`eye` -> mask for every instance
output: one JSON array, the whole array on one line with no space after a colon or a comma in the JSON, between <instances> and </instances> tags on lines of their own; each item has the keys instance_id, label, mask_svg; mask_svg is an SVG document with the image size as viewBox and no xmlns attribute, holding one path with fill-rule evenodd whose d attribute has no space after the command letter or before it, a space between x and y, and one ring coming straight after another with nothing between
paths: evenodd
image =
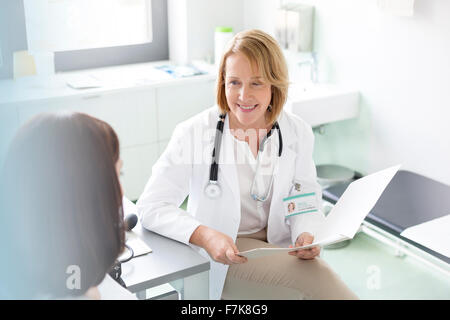
<instances>
[{"instance_id":1,"label":"eye","mask_svg":"<svg viewBox=\"0 0 450 320\"><path fill-rule=\"evenodd\" d=\"M230 80L230 84L233 85L237 85L240 83L236 80L232 80L231 82Z\"/></svg>"}]
</instances>

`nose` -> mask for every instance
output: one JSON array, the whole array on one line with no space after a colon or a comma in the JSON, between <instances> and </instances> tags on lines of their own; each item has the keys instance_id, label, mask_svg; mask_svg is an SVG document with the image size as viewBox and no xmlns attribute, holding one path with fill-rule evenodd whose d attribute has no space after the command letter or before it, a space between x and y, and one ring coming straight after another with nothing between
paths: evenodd
<instances>
[{"instance_id":1,"label":"nose","mask_svg":"<svg viewBox=\"0 0 450 320\"><path fill-rule=\"evenodd\" d=\"M249 100L253 95L250 87L246 85L244 85L240 88L239 95L239 99L243 102L245 102Z\"/></svg>"}]
</instances>

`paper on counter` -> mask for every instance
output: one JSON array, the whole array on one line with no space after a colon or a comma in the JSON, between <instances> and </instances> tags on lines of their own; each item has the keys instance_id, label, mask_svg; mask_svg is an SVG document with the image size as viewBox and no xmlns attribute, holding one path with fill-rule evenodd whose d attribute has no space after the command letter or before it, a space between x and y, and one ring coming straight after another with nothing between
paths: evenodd
<instances>
[{"instance_id":1,"label":"paper on counter","mask_svg":"<svg viewBox=\"0 0 450 320\"><path fill-rule=\"evenodd\" d=\"M83 89L98 88L102 87L102 83L92 75L81 74L79 75L74 75L68 76L66 80L66 84L70 87L74 89Z\"/></svg>"},{"instance_id":2,"label":"paper on counter","mask_svg":"<svg viewBox=\"0 0 450 320\"><path fill-rule=\"evenodd\" d=\"M134 233L131 230L130 232L126 232L126 244L130 246L133 250L134 254L134 257L140 256L148 253L152 252L152 249L142 240ZM128 253L124 253L123 256L125 257L130 254Z\"/></svg>"},{"instance_id":3,"label":"paper on counter","mask_svg":"<svg viewBox=\"0 0 450 320\"><path fill-rule=\"evenodd\" d=\"M450 257L450 213L448 215L419 224L408 228L403 231L400 235L424 246L447 257Z\"/></svg>"},{"instance_id":4,"label":"paper on counter","mask_svg":"<svg viewBox=\"0 0 450 320\"><path fill-rule=\"evenodd\" d=\"M283 251L287 252L319 245L323 246L353 238L364 219L376 203L385 189L397 172L401 165L397 165L366 176L355 181L350 184L326 218L318 233L314 235L316 240L313 244L306 246L294 248L259 248L239 253L239 254L248 258L254 258L269 255Z\"/></svg>"}]
</instances>

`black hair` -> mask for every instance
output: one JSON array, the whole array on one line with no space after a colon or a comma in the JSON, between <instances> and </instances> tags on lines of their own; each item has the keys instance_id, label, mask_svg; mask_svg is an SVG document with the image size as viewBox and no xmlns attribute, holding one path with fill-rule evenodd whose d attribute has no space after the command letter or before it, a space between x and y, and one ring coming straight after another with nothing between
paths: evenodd
<instances>
[{"instance_id":1,"label":"black hair","mask_svg":"<svg viewBox=\"0 0 450 320\"><path fill-rule=\"evenodd\" d=\"M40 114L29 121L20 129L11 143L0 177L0 244L3 256L0 266L0 298L25 299L45 297L56 298L83 295L89 288L99 284L124 247L124 234L122 196L115 165L118 158L119 143L115 132L107 123L82 113L66 113L62 114ZM71 283L71 276L79 276L79 287L76 281Z\"/></svg>"}]
</instances>

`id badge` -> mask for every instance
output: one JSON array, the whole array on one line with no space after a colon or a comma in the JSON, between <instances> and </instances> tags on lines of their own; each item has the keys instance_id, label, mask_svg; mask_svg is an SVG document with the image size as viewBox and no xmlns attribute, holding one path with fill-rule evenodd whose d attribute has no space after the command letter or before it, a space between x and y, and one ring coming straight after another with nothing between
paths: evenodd
<instances>
[{"instance_id":1,"label":"id badge","mask_svg":"<svg viewBox=\"0 0 450 320\"><path fill-rule=\"evenodd\" d=\"M298 193L283 199L283 204L285 212L285 217L286 219L293 216L308 213L317 212L318 210L316 206L316 192L311 192L309 193Z\"/></svg>"}]
</instances>

